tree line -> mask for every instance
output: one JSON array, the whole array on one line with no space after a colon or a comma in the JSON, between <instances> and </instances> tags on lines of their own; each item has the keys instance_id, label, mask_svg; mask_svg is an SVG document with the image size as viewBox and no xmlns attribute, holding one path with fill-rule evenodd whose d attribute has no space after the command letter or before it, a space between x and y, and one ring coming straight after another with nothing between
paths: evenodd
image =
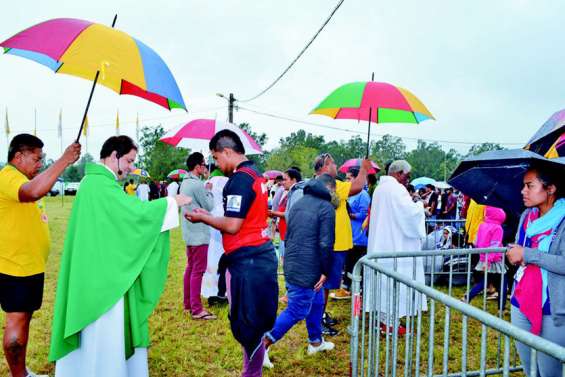
<instances>
[{"instance_id":1,"label":"tree line","mask_svg":"<svg viewBox=\"0 0 565 377\"><path fill-rule=\"evenodd\" d=\"M298 166L306 177L313 175L313 160L318 154L326 152L331 154L339 166L350 158L363 158L366 154L366 140L357 135L347 140L327 140L325 136L299 130L279 140L279 146L258 156L250 156L262 170L284 170L291 166ZM418 140L416 148L409 151L401 138L386 134L370 143L370 159L376 162L381 168L389 161L400 159L406 159L413 167L412 177L426 176L439 181L447 180L461 160L468 156L474 155L490 150L504 149L501 145L494 143L473 144L466 154L462 154L453 149L445 150L439 143ZM164 180L169 172L175 169L184 168L186 159L190 151L182 148L175 148L158 140L166 133L161 125L142 127L140 135L137 166L148 171L151 177L158 180ZM76 164L67 168L62 177L66 182L78 182L84 175L84 165L95 159L89 154L85 154ZM263 148L266 144L268 137L265 133L255 133L247 122L238 125L252 136ZM48 160L45 165L47 167L54 161Z\"/></svg>"}]
</instances>

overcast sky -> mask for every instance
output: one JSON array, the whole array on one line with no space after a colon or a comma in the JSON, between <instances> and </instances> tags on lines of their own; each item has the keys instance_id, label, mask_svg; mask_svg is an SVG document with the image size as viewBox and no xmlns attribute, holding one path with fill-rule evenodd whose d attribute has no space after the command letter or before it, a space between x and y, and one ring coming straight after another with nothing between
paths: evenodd
<instances>
[{"instance_id":1,"label":"overcast sky","mask_svg":"<svg viewBox=\"0 0 565 377\"><path fill-rule=\"evenodd\" d=\"M327 140L351 138L353 131L366 132L366 123L307 115L332 90L347 82L369 80L373 71L376 79L409 89L424 102L437 119L416 125L394 124L375 127L375 138L385 133L403 137L410 148L416 138L468 143L487 142L523 144L552 113L565 107L565 35L562 30L565 1L501 0L448 1L366 0L346 0L331 21L290 72L271 90L256 100L240 106L304 121L339 128L343 131L279 120L242 110L235 113L235 122L249 122L253 129L268 134L268 149L276 147L280 138L300 129L325 136ZM119 108L122 133L135 137L135 120L138 113L142 125L162 124L167 130L195 118L227 119L227 102L215 94L233 92L238 99L251 98L271 83L294 58L321 25L338 2L334 0L290 0L220 1L170 0L165 2L104 0L90 1L40 1L21 0L3 3L0 18L0 41L41 21L62 17L80 18L109 25L117 12L117 27L149 45L165 60L177 81L190 112L167 110L137 97L119 95L100 85L96 90L89 114L91 131L87 150L97 156L103 140L115 133L114 122ZM48 156L54 158L60 154L57 127L59 109L63 109L64 144L69 144L76 135L91 85L87 80L60 74L56 75L43 66L16 56L4 55L0 57L0 108L2 130L7 107L12 134L33 131L35 108L38 115L38 136L44 140ZM1 132L0 161L6 160L6 136ZM465 152L471 145L443 142L445 146Z\"/></svg>"}]
</instances>

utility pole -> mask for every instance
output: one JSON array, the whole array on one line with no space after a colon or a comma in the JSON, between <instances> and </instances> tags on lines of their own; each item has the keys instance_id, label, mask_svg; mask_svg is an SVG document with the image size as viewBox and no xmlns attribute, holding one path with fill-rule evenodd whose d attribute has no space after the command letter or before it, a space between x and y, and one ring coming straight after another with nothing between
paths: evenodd
<instances>
[{"instance_id":1,"label":"utility pole","mask_svg":"<svg viewBox=\"0 0 565 377\"><path fill-rule=\"evenodd\" d=\"M235 98L232 92L229 94L228 107L228 115L229 123L233 123L233 113Z\"/></svg>"},{"instance_id":2,"label":"utility pole","mask_svg":"<svg viewBox=\"0 0 565 377\"><path fill-rule=\"evenodd\" d=\"M234 104L236 101L236 99L232 93L229 94L229 98L220 93L215 94L219 97L226 99L228 102L228 119L229 123L233 123L233 118Z\"/></svg>"}]
</instances>

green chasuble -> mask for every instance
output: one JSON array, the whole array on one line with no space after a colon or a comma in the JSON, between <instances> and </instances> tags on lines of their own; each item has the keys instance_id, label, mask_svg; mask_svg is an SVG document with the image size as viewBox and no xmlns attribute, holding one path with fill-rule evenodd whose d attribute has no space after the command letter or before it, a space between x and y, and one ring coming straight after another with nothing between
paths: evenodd
<instances>
[{"instance_id":1,"label":"green chasuble","mask_svg":"<svg viewBox=\"0 0 565 377\"><path fill-rule=\"evenodd\" d=\"M58 360L79 347L81 330L98 319L124 297L124 321L126 352L128 358L132 355L135 347L147 347L149 343L148 317L154 309L163 290L166 278L169 255L169 232L160 232L167 209L167 202L165 198L149 202L142 202L137 197L127 195L115 179L114 174L103 165L88 163L86 167L86 175L82 181L72 208L62 254L56 295L49 360Z\"/></svg>"}]
</instances>

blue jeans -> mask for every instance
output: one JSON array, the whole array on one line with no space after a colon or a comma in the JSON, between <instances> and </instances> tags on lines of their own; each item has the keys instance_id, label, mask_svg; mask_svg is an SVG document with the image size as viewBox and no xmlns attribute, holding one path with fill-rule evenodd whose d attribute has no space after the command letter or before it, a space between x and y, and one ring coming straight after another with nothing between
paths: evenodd
<instances>
[{"instance_id":1,"label":"blue jeans","mask_svg":"<svg viewBox=\"0 0 565 377\"><path fill-rule=\"evenodd\" d=\"M300 321L305 319L310 343L318 343L322 341L322 320L324 305L324 297L322 288L317 292L310 288L305 288L288 283L287 284L288 307L280 313L276 320L273 329L265 335L274 343L281 339L294 325Z\"/></svg>"},{"instance_id":2,"label":"blue jeans","mask_svg":"<svg viewBox=\"0 0 565 377\"><path fill-rule=\"evenodd\" d=\"M537 353L537 366L538 376L545 377L558 377L562 376L562 367L560 361L541 352ZM565 328L555 326L550 315L543 315L542 329L540 336L561 346L565 346ZM531 327L530 321L525 316L517 307L511 304L511 320L512 324L524 330L529 331ZM529 376L530 370L530 347L520 342L516 342L516 347L524 368L525 375L529 377L537 377L535 376Z\"/></svg>"}]
</instances>

